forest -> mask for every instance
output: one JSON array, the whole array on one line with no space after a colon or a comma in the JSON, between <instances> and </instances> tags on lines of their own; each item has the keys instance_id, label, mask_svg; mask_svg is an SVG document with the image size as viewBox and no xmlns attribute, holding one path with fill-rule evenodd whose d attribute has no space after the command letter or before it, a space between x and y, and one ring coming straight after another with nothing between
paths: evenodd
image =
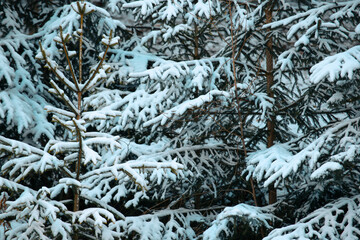
<instances>
[{"instance_id":1,"label":"forest","mask_svg":"<svg viewBox=\"0 0 360 240\"><path fill-rule=\"evenodd\" d=\"M360 88L360 0L134 0L48 0L0 0L0 240L133 240L261 240L325 240L360 240Z\"/></svg>"}]
</instances>

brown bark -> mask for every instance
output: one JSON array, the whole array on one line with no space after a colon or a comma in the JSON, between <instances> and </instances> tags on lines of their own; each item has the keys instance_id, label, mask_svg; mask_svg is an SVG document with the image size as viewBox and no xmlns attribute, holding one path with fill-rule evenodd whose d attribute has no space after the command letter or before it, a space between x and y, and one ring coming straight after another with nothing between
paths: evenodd
<instances>
[{"instance_id":1,"label":"brown bark","mask_svg":"<svg viewBox=\"0 0 360 240\"><path fill-rule=\"evenodd\" d=\"M83 76L82 67L82 63L83 65L82 58L83 30L84 17L84 13L80 12L80 30L81 30L79 38L79 76L78 83L81 84L82 82L82 74ZM76 170L75 168L76 176L76 180L79 180L80 174L81 165L82 157L82 139L81 134L82 133L78 132L77 140L79 143L79 147L78 160L76 164ZM80 192L79 188L74 186L74 201L73 210L74 212L79 211L80 207ZM78 113L76 117L78 121L81 117L81 111L82 93L79 88L77 93L78 109ZM75 229L74 236L74 240L78 240L79 236L77 231ZM78 9L80 10L80 7L78 2ZM76 82L75 78L73 82Z\"/></svg>"},{"instance_id":2,"label":"brown bark","mask_svg":"<svg viewBox=\"0 0 360 240\"><path fill-rule=\"evenodd\" d=\"M274 69L273 62L273 58L272 54L273 50L273 43L271 35L270 29L267 29L267 33L266 37L267 41L266 46L266 69L267 91L267 95L272 98L274 97L274 93L272 89L274 82L273 67ZM268 133L267 142L267 146L268 148L274 145L275 135L275 117L273 114L268 121L267 119L267 129ZM268 188L269 194L269 204L274 204L277 200L277 193L274 184L270 184ZM266 23L271 23L273 15L273 3L271 0L265 10Z\"/></svg>"}]
</instances>

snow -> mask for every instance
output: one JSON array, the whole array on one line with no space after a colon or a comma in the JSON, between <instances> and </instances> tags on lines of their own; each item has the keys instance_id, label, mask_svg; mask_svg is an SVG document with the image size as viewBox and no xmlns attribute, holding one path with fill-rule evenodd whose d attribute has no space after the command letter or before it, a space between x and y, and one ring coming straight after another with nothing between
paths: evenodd
<instances>
[{"instance_id":1,"label":"snow","mask_svg":"<svg viewBox=\"0 0 360 240\"><path fill-rule=\"evenodd\" d=\"M77 187L81 187L81 183L75 179L69 178L63 178L59 180L60 185L62 183L63 183L70 186L73 185Z\"/></svg>"},{"instance_id":2,"label":"snow","mask_svg":"<svg viewBox=\"0 0 360 240\"><path fill-rule=\"evenodd\" d=\"M313 172L310 177L313 179L316 179L328 174L332 172L333 171L343 169L342 165L340 163L334 162L326 162L326 163L322 165Z\"/></svg>"},{"instance_id":3,"label":"snow","mask_svg":"<svg viewBox=\"0 0 360 240\"><path fill-rule=\"evenodd\" d=\"M79 144L76 142L68 142L56 141L50 148L50 150L55 152L56 153L63 152L71 150L75 150L77 149Z\"/></svg>"},{"instance_id":4,"label":"snow","mask_svg":"<svg viewBox=\"0 0 360 240\"><path fill-rule=\"evenodd\" d=\"M314 238L345 239L353 240L358 239L360 232L353 226L359 223L359 218L354 218L354 214L358 214L359 205L358 204L359 196L355 196L352 198L341 198L336 201L316 210L294 224L273 230L264 240L276 240L299 239L309 240ZM347 210L339 210L345 207L346 206Z\"/></svg>"},{"instance_id":5,"label":"snow","mask_svg":"<svg viewBox=\"0 0 360 240\"><path fill-rule=\"evenodd\" d=\"M119 43L120 37L116 36L118 37L115 37L103 35L103 39L102 39L101 43L105 45L113 46Z\"/></svg>"},{"instance_id":6,"label":"snow","mask_svg":"<svg viewBox=\"0 0 360 240\"><path fill-rule=\"evenodd\" d=\"M78 54L77 53L76 51L68 51L68 56L70 57L72 57Z\"/></svg>"},{"instance_id":7,"label":"snow","mask_svg":"<svg viewBox=\"0 0 360 240\"><path fill-rule=\"evenodd\" d=\"M19 134L28 131L35 135L35 139L39 139L40 135L44 134L50 138L52 138L54 133L53 131L54 127L46 119L46 117L43 113L43 108L46 103L45 102L44 98L37 94L37 90L34 88L33 84L28 81L23 79L22 85L18 85L17 87L3 90L0 93L0 117L6 122L7 126L15 129ZM21 93L25 88L29 93ZM12 86L13 82L8 85ZM30 83L32 87L29 86ZM1 59L1 53L0 56Z\"/></svg>"},{"instance_id":8,"label":"snow","mask_svg":"<svg viewBox=\"0 0 360 240\"><path fill-rule=\"evenodd\" d=\"M196 18L199 17L199 18L210 19L211 16L216 13L220 10L219 6L219 2L215 3L212 1L207 0L203 1L204 0L198 0L193 6L192 10L188 13L187 12L186 17L188 20L188 24L197 20Z\"/></svg>"},{"instance_id":9,"label":"snow","mask_svg":"<svg viewBox=\"0 0 360 240\"><path fill-rule=\"evenodd\" d=\"M0 53L0 79L5 78L9 86L14 86L12 78L13 79L15 75L15 71L10 65L10 63L6 57L4 53L2 48L0 48L1 52Z\"/></svg>"},{"instance_id":10,"label":"snow","mask_svg":"<svg viewBox=\"0 0 360 240\"><path fill-rule=\"evenodd\" d=\"M178 24L180 25L176 25L174 28L170 26L165 25L165 29L162 30L164 30L163 37L165 41L166 41L175 36L179 33L181 32L185 32L191 29L190 28L188 25L184 24ZM151 38L155 39L157 34ZM157 33L155 30L154 32Z\"/></svg>"},{"instance_id":11,"label":"snow","mask_svg":"<svg viewBox=\"0 0 360 240\"><path fill-rule=\"evenodd\" d=\"M69 223L64 222L58 218L53 222L51 226L51 230L54 236L61 235L63 240L68 239L70 238L70 234L72 231L71 224Z\"/></svg>"},{"instance_id":12,"label":"snow","mask_svg":"<svg viewBox=\"0 0 360 240\"><path fill-rule=\"evenodd\" d=\"M204 209L193 209L197 202L192 196L200 196L200 205L204 206L203 200L213 198L215 204L232 204L236 194L232 189L224 191L224 185L247 191L245 179L234 173L238 166L245 166L247 180L252 177L257 183L257 192L262 192L273 182L279 190L279 209L285 204L290 204L298 192L309 194L309 201L293 206L299 209L290 220L284 219L283 226L273 230L266 239L314 238L359 239L359 198L357 194L356 173L360 144L356 101L360 50L355 44L360 31L358 23L351 22L358 12L360 1L330 2L311 2L300 11L295 4L281 2L273 23L262 26L263 12L267 2L232 2L232 17L227 14L228 7L219 1L155 0L126 1L111 0L107 6L119 16L134 16L132 35L122 30L127 28L107 11L88 2L72 3L40 14L51 13L50 19L33 35L20 34L22 17L16 13L19 4L10 12L4 4L2 27L6 29L0 42L0 80L3 84L0 94L0 122L5 133L13 133L21 142L0 135L1 188L13 194L6 203L8 207L2 217L12 218L12 228L5 234L8 239L71 239L74 227L87 228L95 238L121 239L133 236L143 239L215 239L231 237L234 220L247 224L256 232L260 226L269 227L269 222L274 221L273 208L252 206L251 194L245 197L245 202L234 206L210 206ZM60 40L74 34L70 46L75 47L80 33L84 33L84 78L81 85L67 71L71 68L62 64L63 54L58 49ZM275 42L274 98L270 98L265 90L263 53L266 29L271 29L274 38L287 44ZM211 45L226 46L217 53L212 48L207 58L192 61L192 48L187 50L177 41L182 36L186 44L192 40L195 23L203 31L199 44L207 51ZM266 121L276 113L276 141L272 147L266 148ZM231 66L231 48L226 45L232 36L237 44L244 44L235 63L236 79ZM49 187L25 186L35 177L46 172ZM73 190L79 190L81 206L79 211L72 212ZM352 198L336 197L333 188L350 187L346 193ZM42 84L50 78L41 71L44 63L58 78ZM84 30L80 29L78 11L88 14ZM115 49L109 49L93 42L104 34L102 44L119 46ZM245 160L238 146L243 140L249 153ZM328 201L328 205L309 206L314 201L323 197ZM76 166L81 151L81 171L77 177ZM244 121L240 125L235 110L238 106ZM334 182L333 172L343 174L340 182ZM192 226L201 224L205 233L194 230ZM54 124L48 122L45 110L53 116ZM235 101L235 88L241 95L240 102ZM239 125L244 127L245 138L241 137ZM36 53L38 39L43 45ZM77 59L77 50L68 54ZM234 24L234 33L229 27L231 20ZM339 40L336 46L330 35ZM111 31L122 37L111 37ZM93 56L104 58L100 63ZM191 110L195 121L188 117ZM58 34L61 25L64 36ZM79 89L83 98L78 99ZM124 216L132 212L136 216ZM123 211L120 205L129 208ZM295 216L304 216L300 221ZM42 61L35 62L34 56Z\"/></svg>"},{"instance_id":13,"label":"snow","mask_svg":"<svg viewBox=\"0 0 360 240\"><path fill-rule=\"evenodd\" d=\"M289 146L281 144L277 144L267 149L262 150L249 154L247 161L248 166L246 170L248 173L247 178L249 179L250 176L254 177L258 182L265 178L268 178L273 175L280 172L279 170L285 165L286 165L293 155L289 150ZM268 179L265 184L265 186L271 183Z\"/></svg>"},{"instance_id":14,"label":"snow","mask_svg":"<svg viewBox=\"0 0 360 240\"><path fill-rule=\"evenodd\" d=\"M85 144L83 144L82 149L82 150L84 154L84 162L85 166L88 162L93 162L91 163L95 164L99 161L101 161L101 156L95 151L90 148Z\"/></svg>"},{"instance_id":15,"label":"snow","mask_svg":"<svg viewBox=\"0 0 360 240\"><path fill-rule=\"evenodd\" d=\"M268 97L266 93L254 93L250 98L251 101L252 99L259 108L261 111L261 115L260 119L263 120L264 120L266 115L267 115L267 111L271 111L273 108L275 100L272 98Z\"/></svg>"},{"instance_id":16,"label":"snow","mask_svg":"<svg viewBox=\"0 0 360 240\"><path fill-rule=\"evenodd\" d=\"M72 112L71 112L61 109L48 105L44 107L44 111L45 110L49 112L60 114L60 115L65 116L69 118L74 118L77 116Z\"/></svg>"},{"instance_id":17,"label":"snow","mask_svg":"<svg viewBox=\"0 0 360 240\"><path fill-rule=\"evenodd\" d=\"M165 20L170 21L171 19L176 17L179 13L183 11L182 6L180 5L182 1L176 1L178 0L171 1L173 0L167 0L167 5L165 9L161 14L160 18L163 20Z\"/></svg>"},{"instance_id":18,"label":"snow","mask_svg":"<svg viewBox=\"0 0 360 240\"><path fill-rule=\"evenodd\" d=\"M267 149L250 154L247 160L248 167L247 165L248 179L251 175L258 180L265 180L264 185L265 187L274 182L279 183L281 179L284 179L292 175L298 174L301 168L306 164L308 171L312 171L312 178L317 178L330 171L342 169L341 164L331 160L321 166L318 166L319 158L324 154L329 154L329 150L325 146L332 143L336 135L343 146L347 146L343 150L333 156L332 159L338 161L352 161L354 154L355 146L351 144L352 140L346 137L352 134L358 130L352 129L352 125L357 123L359 119L357 118L350 120L341 122L330 127L321 135L305 146L298 152L294 154L290 152L293 146L289 145L279 144Z\"/></svg>"},{"instance_id":19,"label":"snow","mask_svg":"<svg viewBox=\"0 0 360 240\"><path fill-rule=\"evenodd\" d=\"M308 45L310 41L308 37L309 36L303 35L298 41L297 40L295 44L296 48L298 46L304 45Z\"/></svg>"},{"instance_id":20,"label":"snow","mask_svg":"<svg viewBox=\"0 0 360 240\"><path fill-rule=\"evenodd\" d=\"M312 67L310 71L311 71L310 79L313 83L317 83L325 79L326 79L332 82L336 81L339 77L343 78L346 77L351 80L356 70L360 69L360 46L355 46L344 52L333 55L326 58L322 61Z\"/></svg>"},{"instance_id":21,"label":"snow","mask_svg":"<svg viewBox=\"0 0 360 240\"><path fill-rule=\"evenodd\" d=\"M146 127L152 125L156 123L160 123L161 125L165 125L168 121L177 119L176 118L176 116L180 116L184 114L187 110L194 108L198 108L207 103L212 101L213 100L215 96L219 96L230 97L230 95L228 92L216 90L211 90L208 94L199 96L196 99L188 100L175 107L164 112L163 114L156 117L144 123L145 128Z\"/></svg>"},{"instance_id":22,"label":"snow","mask_svg":"<svg viewBox=\"0 0 360 240\"><path fill-rule=\"evenodd\" d=\"M100 227L104 224L108 222L109 220L115 222L115 219L112 213L104 209L100 208L88 208L81 211L77 212L76 213L76 214L80 223L87 221L88 218L93 218L95 222L94 225Z\"/></svg>"},{"instance_id":23,"label":"snow","mask_svg":"<svg viewBox=\"0 0 360 240\"><path fill-rule=\"evenodd\" d=\"M154 5L159 4L159 1L157 0L147 0L145 1L137 1L129 3L127 3L123 4L123 7L126 8L132 8L141 7L141 14L143 15L147 15L151 13L154 8L153 4Z\"/></svg>"},{"instance_id":24,"label":"snow","mask_svg":"<svg viewBox=\"0 0 360 240\"><path fill-rule=\"evenodd\" d=\"M360 34L360 24L358 24L355 29L355 32L358 34Z\"/></svg>"},{"instance_id":25,"label":"snow","mask_svg":"<svg viewBox=\"0 0 360 240\"><path fill-rule=\"evenodd\" d=\"M92 111L84 112L82 115L82 119L84 119L86 121L91 121L96 119L100 119L105 120L111 117L121 116L121 112L120 111L116 111L105 109L104 110L96 111Z\"/></svg>"},{"instance_id":26,"label":"snow","mask_svg":"<svg viewBox=\"0 0 360 240\"><path fill-rule=\"evenodd\" d=\"M205 231L203 235L205 240L215 240L220 238L222 232L225 236L229 236L232 230L229 229L227 224L230 222L233 217L238 217L241 219L246 218L246 221L252 222L253 225L249 225L253 228L258 228L262 225L268 228L271 228L267 221L271 221L275 218L273 215L266 213L266 209L245 204L239 204L233 207L226 207L221 213L217 215L216 220L212 222L210 227Z\"/></svg>"},{"instance_id":27,"label":"snow","mask_svg":"<svg viewBox=\"0 0 360 240\"><path fill-rule=\"evenodd\" d=\"M39 160L37 164L35 164L34 169L37 173L38 171L42 173L48 170L53 169L57 169L64 166L64 162L51 155L47 153L44 153L40 160Z\"/></svg>"},{"instance_id":28,"label":"snow","mask_svg":"<svg viewBox=\"0 0 360 240\"><path fill-rule=\"evenodd\" d=\"M20 190L29 192L34 193L35 191L27 187L22 185L15 182L2 177L0 177L0 186L5 187L13 191L17 191L16 192Z\"/></svg>"}]
</instances>

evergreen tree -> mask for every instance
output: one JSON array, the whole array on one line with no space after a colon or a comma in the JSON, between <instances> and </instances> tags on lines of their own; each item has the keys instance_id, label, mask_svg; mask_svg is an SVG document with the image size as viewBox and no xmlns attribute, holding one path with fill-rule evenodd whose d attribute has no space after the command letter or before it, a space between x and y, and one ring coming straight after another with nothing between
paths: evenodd
<instances>
[{"instance_id":1,"label":"evergreen tree","mask_svg":"<svg viewBox=\"0 0 360 240\"><path fill-rule=\"evenodd\" d=\"M182 60L178 58L176 47L181 47L183 51L187 52L186 58L197 48L190 49L192 43L172 44L170 40L165 47L160 50L166 57L152 64L152 68L141 73L130 73L131 78L140 79L140 83L146 83L146 91L152 91L156 92L162 89L168 93L160 96L175 96L165 99L167 104L153 118L146 121L142 126L146 128L150 126L153 133L160 131L166 132L174 132L172 139L175 144L183 146L199 145L194 154L189 156L183 164L191 171L196 173L178 181L180 193L171 192L169 207L175 208L181 206L185 206L195 213L200 215L195 226L202 231L215 219L213 213L226 206L244 202L257 205L256 201L254 184L244 180L240 175L245 163L243 156L243 148L238 146L243 139L238 109L235 104L248 86L243 82L244 89L238 89L241 85L236 83L236 69L232 68L236 57L224 53L231 45L233 30L222 31L224 25L231 26L236 21L235 27L244 32L249 32L255 29L254 16L247 16L246 11L241 5L217 1L181 1L175 2L139 1L124 4L125 8L134 8L140 19L148 20L152 26L159 24L165 30L170 21L176 27L180 24L184 25L183 19L187 19L187 29L197 29L193 27L206 23L201 28L203 32L210 32L217 35L214 39L218 41L224 40L227 47L215 56L201 54L202 59L197 59L193 53L194 60ZM241 99L250 98L252 102L256 102L261 114L265 117L267 109L272 102L262 94L251 96L250 91ZM258 217L250 218L254 223L254 229L265 223L270 218L266 211L258 210ZM149 31L142 39L152 39L156 33L161 36L159 31ZM246 209L247 205L238 205L233 209L239 209L238 214ZM173 31L174 39L181 38L181 33ZM232 15L219 15L221 13L234 11ZM206 44L199 44L200 48L207 49ZM163 39L168 36L169 32L164 31ZM172 87L182 90L173 93ZM175 195L181 195L178 199L171 200ZM171 46L172 51L167 51L166 46ZM223 39L224 34L228 34L228 38ZM174 13L168 18L168 12ZM221 235L214 235L215 239ZM214 145L209 147L209 142ZM245 220L245 225L250 225ZM230 236L229 232L225 234Z\"/></svg>"},{"instance_id":2,"label":"evergreen tree","mask_svg":"<svg viewBox=\"0 0 360 240\"><path fill-rule=\"evenodd\" d=\"M48 98L43 93L47 89L46 85L42 83L40 66L38 65L32 53L35 49L34 41L35 37L26 34L27 30L27 19L24 15L25 9L21 3L15 4L6 1L0 5L0 14L2 20L0 26L0 103L0 127L2 135L18 139L37 142L42 138L53 138L54 132L53 126L48 123L46 116L43 112L43 107L47 104Z\"/></svg>"},{"instance_id":3,"label":"evergreen tree","mask_svg":"<svg viewBox=\"0 0 360 240\"><path fill-rule=\"evenodd\" d=\"M44 26L44 31L54 31L53 25L61 24L58 32L44 34L44 43L40 45L40 50L36 57L44 62L46 67L51 71L57 81L51 80L49 92L63 102L63 108L49 105L44 108L53 115L52 120L66 129L47 143L44 148L35 147L23 142L1 137L1 149L13 153L2 167L1 187L6 189L7 206L1 218L11 227L5 233L6 239L52 239L58 237L65 239L95 239L101 237L105 239L113 239L113 235L118 237L129 235L130 231L126 225L132 223L121 212L113 207L121 199L128 197L125 206L137 205L138 199L147 197L145 191L148 187L148 169L153 169L150 180L160 182L164 178L175 178L176 171L183 167L174 161L147 157L133 161L126 161L126 156L133 153L153 154L146 146L135 145L127 140L103 132L91 131L90 122L95 119L104 119L121 114L108 108L93 109L85 98L95 94L101 95L102 89L101 85L107 77L110 67L105 60L109 48L118 44L119 37L113 37L113 29L109 35L104 35L101 42L106 48L99 55L100 61L85 71L85 67L90 62L89 58L83 58L83 54L93 49L85 37L85 16L92 13L105 18L99 25L115 28L120 23L106 18L110 16L106 11L87 2L77 2L62 7L51 21ZM45 182L33 185L33 181L40 176ZM55 58L66 61L66 68L56 62ZM60 50L64 55L63 59L53 50ZM71 50L75 48L76 39L78 43L78 52ZM76 62L70 58L79 53ZM124 228L124 231L115 231L119 228ZM79 63L75 69L74 62ZM54 42L47 41L52 38ZM63 72L68 69L69 73Z\"/></svg>"},{"instance_id":4,"label":"evergreen tree","mask_svg":"<svg viewBox=\"0 0 360 240\"><path fill-rule=\"evenodd\" d=\"M75 2L70 5L62 5L57 1L46 3L19 1L13 6L6 2L0 6L2 15L0 49L0 92L1 159L4 163L0 174L0 224L7 228L5 239L73 239L353 239L359 239L358 123L359 35L359 1L248 1L186 0L167 1L147 0L136 1L112 0L108 1Z\"/></svg>"},{"instance_id":5,"label":"evergreen tree","mask_svg":"<svg viewBox=\"0 0 360 240\"><path fill-rule=\"evenodd\" d=\"M358 209L357 154L357 120L358 109L357 105L358 71L359 61L356 43L359 38L358 31L359 19L356 13L359 9L359 3L355 1L345 1L340 3L326 2L315 2L309 8L305 8L299 13L268 25L272 30L281 27L288 27L287 38L293 42L291 49L283 53L280 64L286 68L292 69L299 55L303 58L301 62L306 66L305 76L307 87L298 110L302 115L309 116L302 125L299 137L278 145L259 154L255 153L249 160L251 164L251 172L259 179L264 179L266 185L273 181L277 185L283 185L287 187L288 191L283 200L287 208L298 209L291 216L293 222L295 217L302 219L289 226L275 230L265 239L291 238L318 239L324 238L335 239L359 239L359 233L355 230L359 225L359 219L355 216ZM282 154L273 155L277 152Z\"/></svg>"}]
</instances>

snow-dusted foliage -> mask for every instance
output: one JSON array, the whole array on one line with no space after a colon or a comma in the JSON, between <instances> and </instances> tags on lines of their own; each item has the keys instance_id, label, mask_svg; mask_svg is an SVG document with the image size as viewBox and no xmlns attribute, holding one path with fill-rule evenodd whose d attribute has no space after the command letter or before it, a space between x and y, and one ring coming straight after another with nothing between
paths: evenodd
<instances>
[{"instance_id":1,"label":"snow-dusted foliage","mask_svg":"<svg viewBox=\"0 0 360 240\"><path fill-rule=\"evenodd\" d=\"M274 181L278 184L281 180L292 176L297 177L298 170L305 166L306 172L310 173L310 179L317 179L322 178L338 170L345 170L344 167L352 162L356 164L356 156L358 155L359 143L359 131L358 126L359 122L359 118L352 118L354 119L340 121L334 124L328 125L326 130L317 138L310 137L301 141L301 150L293 145L300 143L296 141L292 144L287 145L279 144L265 150L258 151L248 157L248 166L247 171L254 177L259 180L265 180L264 185L266 186ZM328 155L327 159L323 159L324 155ZM298 149L298 152L292 153L295 149Z\"/></svg>"},{"instance_id":2,"label":"snow-dusted foliage","mask_svg":"<svg viewBox=\"0 0 360 240\"><path fill-rule=\"evenodd\" d=\"M275 240L298 239L329 239L333 240L338 239L345 240L346 239L352 240L359 239L360 235L359 227L360 223L359 210L360 212L359 199L358 195L351 198L340 198L333 203L328 204L311 213L304 218L300 220L295 224L277 229L273 230L264 240Z\"/></svg>"},{"instance_id":3,"label":"snow-dusted foliage","mask_svg":"<svg viewBox=\"0 0 360 240\"><path fill-rule=\"evenodd\" d=\"M33 54L35 47L36 37L27 35L23 33L26 27L25 19L19 17L25 10L19 6L13 6L12 3L6 1L0 5L0 91L0 124L3 133L12 137L24 139L26 136L37 142L42 137L53 138L54 134L54 128L47 120L46 116L43 112L43 108L47 103L47 98L42 93L46 91L47 87L41 82L40 66L37 64Z\"/></svg>"},{"instance_id":4,"label":"snow-dusted foliage","mask_svg":"<svg viewBox=\"0 0 360 240\"><path fill-rule=\"evenodd\" d=\"M148 0L72 1L68 4L54 0L44 4L31 0L12 5L7 1L1 5L0 42L0 164L0 239L263 239L359 239L359 233L359 102L360 52L358 44L360 34L359 1L290 1Z\"/></svg>"},{"instance_id":5,"label":"snow-dusted foliage","mask_svg":"<svg viewBox=\"0 0 360 240\"><path fill-rule=\"evenodd\" d=\"M225 239L234 235L233 231L229 230L235 228L242 224L250 225L251 229L255 231L259 230L261 226L266 226L267 228L271 228L268 222L274 220L275 218L272 214L266 213L266 210L253 206L245 204L239 204L233 207L228 207L224 209L221 213L217 215L216 220L212 222L210 227L204 232L203 237L204 240L208 240Z\"/></svg>"},{"instance_id":6,"label":"snow-dusted foliage","mask_svg":"<svg viewBox=\"0 0 360 240\"><path fill-rule=\"evenodd\" d=\"M127 1L121 4L123 10L128 11L133 13L135 17L135 21L149 23L148 32L141 38L141 44L154 49L167 55L170 55L172 60L184 60L199 59L205 56L209 58L219 47L220 42L215 41L219 32L224 31L224 27L221 23L220 19L224 9L222 1L214 0L203 0L199 1L189 0L161 1L156 0L144 1L140 0L138 1Z\"/></svg>"},{"instance_id":7,"label":"snow-dusted foliage","mask_svg":"<svg viewBox=\"0 0 360 240\"><path fill-rule=\"evenodd\" d=\"M112 239L112 235L103 233L107 223L125 219L124 215L112 206L116 202L125 201L125 207L137 206L140 199L148 198L146 191L150 188L149 181L160 183L168 180L175 180L183 165L177 163L173 153L164 153L160 156L154 154L163 149L161 144L151 146L135 144L128 140L102 132L91 131L87 128L92 120L114 118L122 113L109 109L97 109L87 104L83 97L102 90L97 88L107 77L110 66L105 60L108 50L118 44L120 38L113 36L113 28L108 35L104 34L101 42L104 46L99 61L93 66L86 69L83 63L86 46L84 20L87 15L97 11L108 17L105 11L87 2L77 2L63 7L59 19L59 30L54 29L55 34L46 34L44 44L40 43L40 49L36 56L52 74L49 92L62 102L61 107L49 105L44 109L51 114L54 122L65 129L64 133L49 141L43 149L5 137L1 137L0 149L11 154L2 166L1 188L12 194L8 199L2 218L10 224L10 229L5 233L6 239L53 239L59 237L65 239L82 238L88 236L95 238ZM48 177L46 182L30 186L34 175ZM54 58L60 58L60 54L54 51L55 49L63 54L66 64L66 68L58 63ZM44 28L43 32L50 31L55 23L51 20ZM71 48L71 44L78 45L78 51L74 52ZM77 52L78 56L75 61L71 59ZM46 41L52 36L54 43ZM70 26L77 28L73 33Z\"/></svg>"},{"instance_id":8,"label":"snow-dusted foliage","mask_svg":"<svg viewBox=\"0 0 360 240\"><path fill-rule=\"evenodd\" d=\"M359 66L360 61L358 47L353 43L359 39L358 29L359 19L357 13L360 7L358 1L326 2L314 2L299 12L265 25L264 29L269 29L273 32L283 28L287 29L286 39L291 42L290 48L282 52L279 56L277 65L284 80L283 73L288 75L298 67L304 66L306 71L302 70L302 80L293 78L299 89L295 91L300 97L287 107L279 108L287 110L296 107L293 118L297 122L290 127L297 133L286 141L278 141L274 146L251 153L247 158L247 167L244 172L250 180L251 176L265 186L274 184L280 188L284 187L286 192L281 195L280 212L284 218L293 218L296 222L282 228L273 230L266 239L359 239L359 232L352 229L356 229L359 223L357 214L358 208L358 171L359 165L358 142L359 122L358 118ZM277 119L289 123L283 115L278 111Z\"/></svg>"}]
</instances>

